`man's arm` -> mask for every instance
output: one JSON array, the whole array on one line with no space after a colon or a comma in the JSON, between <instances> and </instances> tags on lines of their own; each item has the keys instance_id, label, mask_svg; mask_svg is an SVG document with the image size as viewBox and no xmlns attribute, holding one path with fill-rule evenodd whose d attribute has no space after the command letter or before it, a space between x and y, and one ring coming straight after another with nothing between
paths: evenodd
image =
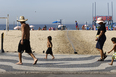
<instances>
[{"instance_id":1,"label":"man's arm","mask_svg":"<svg viewBox=\"0 0 116 77\"><path fill-rule=\"evenodd\" d=\"M28 38L30 41L30 32L29 30Z\"/></svg>"},{"instance_id":2,"label":"man's arm","mask_svg":"<svg viewBox=\"0 0 116 77\"><path fill-rule=\"evenodd\" d=\"M29 41L30 39L30 29L29 24L27 24L29 28Z\"/></svg>"},{"instance_id":3,"label":"man's arm","mask_svg":"<svg viewBox=\"0 0 116 77\"><path fill-rule=\"evenodd\" d=\"M24 25L21 25L22 36L21 43L22 44L23 44L24 34Z\"/></svg>"}]
</instances>

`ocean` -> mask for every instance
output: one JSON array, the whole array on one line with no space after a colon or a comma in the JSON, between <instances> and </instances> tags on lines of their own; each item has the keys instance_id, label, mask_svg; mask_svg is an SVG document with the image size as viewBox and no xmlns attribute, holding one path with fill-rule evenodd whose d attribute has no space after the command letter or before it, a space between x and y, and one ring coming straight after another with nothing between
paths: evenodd
<instances>
[{"instance_id":1,"label":"ocean","mask_svg":"<svg viewBox=\"0 0 116 77\"><path fill-rule=\"evenodd\" d=\"M30 24L28 25L33 25L34 26L34 30L38 30L39 27L42 28L46 25L48 30L49 27L57 28L57 24ZM66 26L68 30L76 30L75 24L65 24L65 26ZM6 24L0 24L0 30L5 30L6 28ZM15 25L13 24L9 24L9 30L13 30L16 25L17 27L16 23ZM81 31L81 29L82 25L86 25L84 24L78 24ZM87 24L91 27L93 26L91 24ZM20 27L20 24L19 25Z\"/></svg>"}]
</instances>

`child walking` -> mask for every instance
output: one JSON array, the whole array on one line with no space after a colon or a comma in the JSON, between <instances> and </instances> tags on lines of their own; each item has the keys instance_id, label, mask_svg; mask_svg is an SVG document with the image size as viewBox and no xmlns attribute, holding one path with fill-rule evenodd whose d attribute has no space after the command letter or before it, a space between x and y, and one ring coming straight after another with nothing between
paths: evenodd
<instances>
[{"instance_id":1,"label":"child walking","mask_svg":"<svg viewBox=\"0 0 116 77\"><path fill-rule=\"evenodd\" d=\"M53 58L51 59L54 59L55 58L53 54L52 49L53 46L51 40L52 42L52 38L53 37L49 36L47 38L48 42L47 40L47 46L48 48L46 52L46 56L45 58L46 60L49 53Z\"/></svg>"},{"instance_id":2,"label":"child walking","mask_svg":"<svg viewBox=\"0 0 116 77\"><path fill-rule=\"evenodd\" d=\"M114 50L114 54L112 56L112 60L110 64L108 65L113 65L114 58L115 60L116 58L116 38L114 36L111 40L114 45L112 49L112 50L109 51L108 54Z\"/></svg>"}]
</instances>

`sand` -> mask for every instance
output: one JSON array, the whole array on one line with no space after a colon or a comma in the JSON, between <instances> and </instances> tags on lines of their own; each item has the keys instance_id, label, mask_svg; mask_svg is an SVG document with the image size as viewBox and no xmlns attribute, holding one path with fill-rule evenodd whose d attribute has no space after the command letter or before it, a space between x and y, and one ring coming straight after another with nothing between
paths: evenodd
<instances>
[{"instance_id":1,"label":"sand","mask_svg":"<svg viewBox=\"0 0 116 77\"><path fill-rule=\"evenodd\" d=\"M35 51L35 53L42 54L44 53L42 52L47 50L47 36L52 36L53 48L53 53L56 54L74 54L74 48L75 50L78 54L99 54L99 52L95 49L96 43L95 38L97 31L93 31L79 30L80 31L75 30L59 31L40 31L36 30L34 31L30 31L30 42L32 49L32 51ZM18 44L21 38L21 31L19 30L11 30L7 32L2 30L0 32L0 35L3 31L4 33L4 51L7 51L12 52L17 51L18 47ZM115 37L115 31L107 31L106 33L107 39L104 46L104 52L107 52L112 49L113 45L110 38ZM0 48L1 46L1 45L0 43ZM1 43L1 40L0 42Z\"/></svg>"}]
</instances>

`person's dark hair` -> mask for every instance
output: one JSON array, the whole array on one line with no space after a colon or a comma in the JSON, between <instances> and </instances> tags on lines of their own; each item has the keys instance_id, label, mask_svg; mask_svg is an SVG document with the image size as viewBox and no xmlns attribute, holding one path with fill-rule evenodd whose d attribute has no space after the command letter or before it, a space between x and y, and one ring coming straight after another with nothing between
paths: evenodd
<instances>
[{"instance_id":1,"label":"person's dark hair","mask_svg":"<svg viewBox=\"0 0 116 77\"><path fill-rule=\"evenodd\" d=\"M114 37L110 40L113 41L116 43L116 37Z\"/></svg>"},{"instance_id":2,"label":"person's dark hair","mask_svg":"<svg viewBox=\"0 0 116 77\"><path fill-rule=\"evenodd\" d=\"M48 36L48 40L51 41L52 39L52 37L50 36Z\"/></svg>"}]
</instances>

